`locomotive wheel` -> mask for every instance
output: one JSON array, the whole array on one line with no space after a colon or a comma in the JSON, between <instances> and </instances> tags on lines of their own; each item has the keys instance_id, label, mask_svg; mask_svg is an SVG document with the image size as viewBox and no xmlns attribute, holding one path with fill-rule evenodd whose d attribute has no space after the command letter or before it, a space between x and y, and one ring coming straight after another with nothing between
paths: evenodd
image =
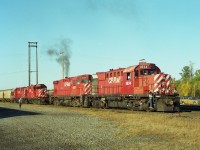
<instances>
[{"instance_id":1,"label":"locomotive wheel","mask_svg":"<svg viewBox=\"0 0 200 150\"><path fill-rule=\"evenodd\" d=\"M41 105L41 100L37 100L37 104L40 105Z\"/></svg>"},{"instance_id":2,"label":"locomotive wheel","mask_svg":"<svg viewBox=\"0 0 200 150\"><path fill-rule=\"evenodd\" d=\"M26 99L24 99L24 104L28 104L28 100Z\"/></svg>"},{"instance_id":3,"label":"locomotive wheel","mask_svg":"<svg viewBox=\"0 0 200 150\"><path fill-rule=\"evenodd\" d=\"M34 104L38 104L38 100L35 99L30 102L30 103Z\"/></svg>"},{"instance_id":4,"label":"locomotive wheel","mask_svg":"<svg viewBox=\"0 0 200 150\"><path fill-rule=\"evenodd\" d=\"M80 101L78 100L73 100L71 103L72 106L75 107L80 107L81 105Z\"/></svg>"},{"instance_id":5,"label":"locomotive wheel","mask_svg":"<svg viewBox=\"0 0 200 150\"><path fill-rule=\"evenodd\" d=\"M59 102L56 98L53 102L54 105L58 106L59 104Z\"/></svg>"},{"instance_id":6,"label":"locomotive wheel","mask_svg":"<svg viewBox=\"0 0 200 150\"><path fill-rule=\"evenodd\" d=\"M104 107L106 109L108 109L109 108L108 103L109 102L105 102Z\"/></svg>"},{"instance_id":7,"label":"locomotive wheel","mask_svg":"<svg viewBox=\"0 0 200 150\"><path fill-rule=\"evenodd\" d=\"M101 101L100 105L101 103L101 108L106 109L108 109L108 103L105 101Z\"/></svg>"},{"instance_id":8,"label":"locomotive wheel","mask_svg":"<svg viewBox=\"0 0 200 150\"><path fill-rule=\"evenodd\" d=\"M100 101L94 101L94 107L96 108L100 108L100 105L101 107Z\"/></svg>"},{"instance_id":9,"label":"locomotive wheel","mask_svg":"<svg viewBox=\"0 0 200 150\"><path fill-rule=\"evenodd\" d=\"M91 105L89 100L87 99L86 98L83 102L83 105L82 106L87 108L91 106L89 105Z\"/></svg>"},{"instance_id":10,"label":"locomotive wheel","mask_svg":"<svg viewBox=\"0 0 200 150\"><path fill-rule=\"evenodd\" d=\"M92 106L95 108L108 108L108 104L106 102L102 101L95 100L94 102L93 100Z\"/></svg>"}]
</instances>

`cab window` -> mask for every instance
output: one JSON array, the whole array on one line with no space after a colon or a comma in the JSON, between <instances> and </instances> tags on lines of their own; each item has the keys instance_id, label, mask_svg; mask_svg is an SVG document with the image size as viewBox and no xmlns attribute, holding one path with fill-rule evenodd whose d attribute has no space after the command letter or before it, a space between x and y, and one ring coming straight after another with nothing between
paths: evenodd
<instances>
[{"instance_id":1,"label":"cab window","mask_svg":"<svg viewBox=\"0 0 200 150\"><path fill-rule=\"evenodd\" d=\"M152 75L156 72L153 70L149 70L148 73L148 75Z\"/></svg>"},{"instance_id":2,"label":"cab window","mask_svg":"<svg viewBox=\"0 0 200 150\"><path fill-rule=\"evenodd\" d=\"M140 75L146 75L146 70L140 70Z\"/></svg>"},{"instance_id":3,"label":"cab window","mask_svg":"<svg viewBox=\"0 0 200 150\"><path fill-rule=\"evenodd\" d=\"M135 70L135 77L138 77L138 70Z\"/></svg>"},{"instance_id":4,"label":"cab window","mask_svg":"<svg viewBox=\"0 0 200 150\"><path fill-rule=\"evenodd\" d=\"M127 73L126 79L129 80L131 79L131 74L132 73L128 72Z\"/></svg>"},{"instance_id":5,"label":"cab window","mask_svg":"<svg viewBox=\"0 0 200 150\"><path fill-rule=\"evenodd\" d=\"M114 72L114 77L116 77L116 72Z\"/></svg>"}]
</instances>

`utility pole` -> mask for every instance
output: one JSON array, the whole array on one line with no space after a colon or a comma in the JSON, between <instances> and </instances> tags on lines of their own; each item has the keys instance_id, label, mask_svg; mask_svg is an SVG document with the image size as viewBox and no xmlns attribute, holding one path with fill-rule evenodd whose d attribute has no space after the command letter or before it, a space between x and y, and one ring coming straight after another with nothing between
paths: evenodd
<instances>
[{"instance_id":1,"label":"utility pole","mask_svg":"<svg viewBox=\"0 0 200 150\"><path fill-rule=\"evenodd\" d=\"M64 52L60 52L60 53L62 56L62 77L64 80Z\"/></svg>"},{"instance_id":2,"label":"utility pole","mask_svg":"<svg viewBox=\"0 0 200 150\"><path fill-rule=\"evenodd\" d=\"M32 72L36 72L36 84L38 84L38 58L37 47L37 43L39 42L28 42L28 50L29 48L28 57L28 84L30 87L31 83L31 74ZM36 49L36 71L32 71L31 68L31 47L35 47Z\"/></svg>"}]
</instances>

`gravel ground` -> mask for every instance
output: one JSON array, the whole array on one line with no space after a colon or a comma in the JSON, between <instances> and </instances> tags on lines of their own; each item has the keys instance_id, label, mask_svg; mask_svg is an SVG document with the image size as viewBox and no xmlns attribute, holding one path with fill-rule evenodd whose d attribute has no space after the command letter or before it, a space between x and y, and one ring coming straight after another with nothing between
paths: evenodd
<instances>
[{"instance_id":1,"label":"gravel ground","mask_svg":"<svg viewBox=\"0 0 200 150\"><path fill-rule=\"evenodd\" d=\"M89 149L101 150L110 149L108 150L117 149L130 149L131 139L120 138L117 134L118 134L120 129L115 122L105 120L95 117L81 114L77 112L73 112L65 108L44 106L32 105L23 105L21 109L19 109L17 104L0 103L0 150L25 150L40 149L45 150L58 149L63 150L78 149L85 150L83 149L91 150Z\"/></svg>"}]
</instances>

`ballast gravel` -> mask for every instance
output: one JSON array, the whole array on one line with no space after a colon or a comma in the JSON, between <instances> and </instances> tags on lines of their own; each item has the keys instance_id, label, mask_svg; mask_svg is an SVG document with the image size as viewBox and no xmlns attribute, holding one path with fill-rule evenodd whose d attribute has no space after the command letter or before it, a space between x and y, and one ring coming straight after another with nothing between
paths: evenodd
<instances>
[{"instance_id":1,"label":"ballast gravel","mask_svg":"<svg viewBox=\"0 0 200 150\"><path fill-rule=\"evenodd\" d=\"M19 109L17 104L0 103L0 149L3 150L78 150L76 149L85 150L105 150L126 149L130 149L131 140L129 139L123 138L118 135L120 129L115 122L101 119L94 116L81 114L81 113L72 111L59 107L53 107L33 105L23 105L21 109Z\"/></svg>"}]
</instances>

